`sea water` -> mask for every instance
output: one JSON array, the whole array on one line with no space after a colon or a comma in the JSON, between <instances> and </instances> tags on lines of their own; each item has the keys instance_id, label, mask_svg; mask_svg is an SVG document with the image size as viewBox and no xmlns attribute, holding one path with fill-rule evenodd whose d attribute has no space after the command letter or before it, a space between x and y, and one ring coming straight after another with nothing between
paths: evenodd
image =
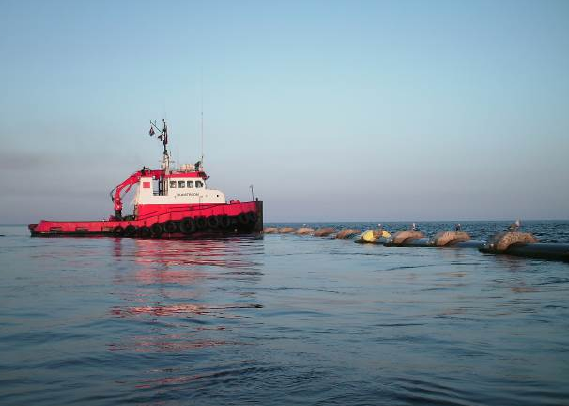
<instances>
[{"instance_id":1,"label":"sea water","mask_svg":"<svg viewBox=\"0 0 569 406\"><path fill-rule=\"evenodd\" d=\"M0 405L105 405L128 404L151 405L412 405L565 405L569 404L569 263L483 254L474 249L406 248L356 244L352 241L292 235L267 235L262 238L239 237L215 240L183 241L100 238L30 238L25 226L1 226L0 245ZM531 222L524 227L543 241L569 242L569 222ZM462 227L478 240L505 228L508 223L465 223ZM453 227L452 223L418 224L428 234ZM331 224L335 226L367 228L374 224ZM407 224L385 224L387 230L403 229Z\"/></svg>"}]
</instances>

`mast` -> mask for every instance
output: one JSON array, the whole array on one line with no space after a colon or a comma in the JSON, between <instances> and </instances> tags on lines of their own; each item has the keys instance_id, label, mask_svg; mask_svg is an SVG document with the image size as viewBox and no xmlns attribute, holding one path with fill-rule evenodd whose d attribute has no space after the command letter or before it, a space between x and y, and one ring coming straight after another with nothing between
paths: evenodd
<instances>
[{"instance_id":1,"label":"mast","mask_svg":"<svg viewBox=\"0 0 569 406\"><path fill-rule=\"evenodd\" d=\"M201 101L201 151L201 159L200 161L203 167L204 153L204 122L203 101L203 80L202 78Z\"/></svg>"},{"instance_id":2,"label":"mast","mask_svg":"<svg viewBox=\"0 0 569 406\"><path fill-rule=\"evenodd\" d=\"M170 157L166 147L168 142L167 123L166 125L165 119L162 119L163 123L163 128L161 136L162 141L163 145L163 155L162 168L165 172L165 174L169 174Z\"/></svg>"},{"instance_id":3,"label":"mast","mask_svg":"<svg viewBox=\"0 0 569 406\"><path fill-rule=\"evenodd\" d=\"M154 122L150 121L151 126L149 131L149 135L152 136L156 134L155 129L159 132L158 139L162 140L163 148L163 153L161 169L165 171L165 175L170 173L170 157L169 153L167 149L168 139L168 134L167 125L165 119L162 119L163 124L163 128L161 129L158 128L155 120Z\"/></svg>"},{"instance_id":4,"label":"mast","mask_svg":"<svg viewBox=\"0 0 569 406\"><path fill-rule=\"evenodd\" d=\"M200 122L201 144L201 157L199 162L200 162L202 167L203 167L204 157L204 108L203 85L203 67L201 67L200 70L200 105L201 109L200 116Z\"/></svg>"}]
</instances>

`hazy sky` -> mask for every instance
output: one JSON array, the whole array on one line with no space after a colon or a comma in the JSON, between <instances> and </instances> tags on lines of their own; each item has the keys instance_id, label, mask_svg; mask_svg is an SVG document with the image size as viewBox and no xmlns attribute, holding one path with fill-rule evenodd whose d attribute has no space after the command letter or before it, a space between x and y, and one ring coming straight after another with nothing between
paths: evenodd
<instances>
[{"instance_id":1,"label":"hazy sky","mask_svg":"<svg viewBox=\"0 0 569 406\"><path fill-rule=\"evenodd\" d=\"M265 221L371 220L569 219L569 1L226 1L0 1L0 122L0 223L32 222L42 219L100 219L114 211L107 192L143 165L158 167L162 145L147 135L149 119L168 118L172 154L177 163L195 162L200 154L200 102L203 93L206 169L211 176L209 186L224 190L228 198L249 199L251 183L265 204Z\"/></svg>"}]
</instances>

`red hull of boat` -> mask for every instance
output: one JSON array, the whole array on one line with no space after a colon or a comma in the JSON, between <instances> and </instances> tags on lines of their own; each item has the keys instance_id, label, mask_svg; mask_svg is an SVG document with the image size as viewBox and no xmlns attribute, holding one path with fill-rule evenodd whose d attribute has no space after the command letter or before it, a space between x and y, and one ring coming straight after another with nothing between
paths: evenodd
<instances>
[{"instance_id":1,"label":"red hull of boat","mask_svg":"<svg viewBox=\"0 0 569 406\"><path fill-rule=\"evenodd\" d=\"M107 235L139 237L172 238L197 238L208 235L218 234L254 233L263 231L263 201L252 201L250 202L234 202L222 204L208 204L188 206L162 207L157 207L155 211L147 212L135 220L121 221L112 220L104 221L47 221L43 220L38 224L30 224L28 227L31 232L32 236L44 237L57 236L84 236ZM179 229L179 223L188 218L194 220L201 218L206 225L190 233L182 233ZM147 230L156 224L164 225L168 222L173 222L178 229L174 232L165 231L160 235L148 235ZM219 216L225 217L228 224L224 227L220 225L215 227L210 226L206 219ZM122 233L117 233L117 227L121 228L124 232L130 225L137 230L143 230L147 232L142 234L136 232L129 235Z\"/></svg>"}]
</instances>

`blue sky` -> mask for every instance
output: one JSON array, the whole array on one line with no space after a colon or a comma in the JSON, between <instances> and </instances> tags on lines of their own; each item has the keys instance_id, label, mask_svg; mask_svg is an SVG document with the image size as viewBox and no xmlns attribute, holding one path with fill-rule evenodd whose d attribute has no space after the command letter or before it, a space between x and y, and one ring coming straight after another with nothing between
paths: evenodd
<instances>
[{"instance_id":1,"label":"blue sky","mask_svg":"<svg viewBox=\"0 0 569 406\"><path fill-rule=\"evenodd\" d=\"M0 104L1 178L0 223L29 222L44 219L87 219L107 217L113 209L107 192L140 166L158 166L161 144L147 136L148 119L169 119L171 148L176 162L194 162L200 154L200 104L203 96L206 169L211 177L209 185L224 190L229 198L248 199L250 183L265 202L266 221L388 220L569 219L569 3L565 1L384 1L214 2L74 1L0 1L3 23L0 27Z\"/></svg>"}]
</instances>

